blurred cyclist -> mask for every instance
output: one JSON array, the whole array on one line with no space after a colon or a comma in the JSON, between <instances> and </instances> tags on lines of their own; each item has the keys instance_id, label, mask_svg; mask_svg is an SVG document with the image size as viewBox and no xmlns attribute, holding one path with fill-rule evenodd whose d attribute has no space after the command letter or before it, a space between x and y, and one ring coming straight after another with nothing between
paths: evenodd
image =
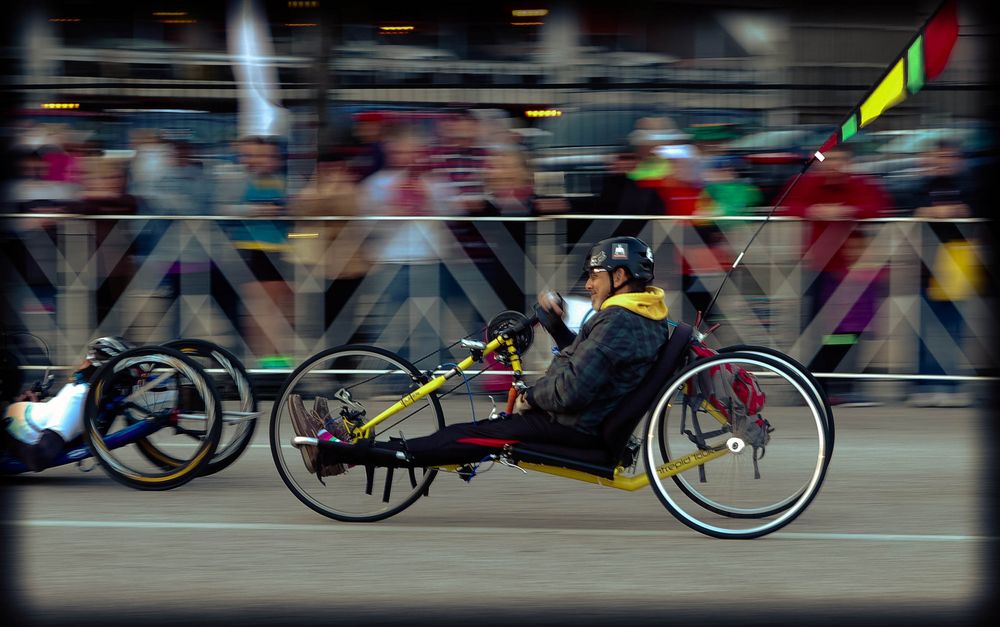
<instances>
[{"instance_id":1,"label":"blurred cyclist","mask_svg":"<svg viewBox=\"0 0 1000 627\"><path fill-rule=\"evenodd\" d=\"M90 378L99 367L117 355L134 346L122 337L102 337L89 342L85 356L62 389L55 396L40 402L38 393L33 390L24 393L3 411L4 430L0 434L3 450L20 460L31 470L36 472L46 469L68 444L83 433L83 407L89 387Z\"/></svg>"}]
</instances>

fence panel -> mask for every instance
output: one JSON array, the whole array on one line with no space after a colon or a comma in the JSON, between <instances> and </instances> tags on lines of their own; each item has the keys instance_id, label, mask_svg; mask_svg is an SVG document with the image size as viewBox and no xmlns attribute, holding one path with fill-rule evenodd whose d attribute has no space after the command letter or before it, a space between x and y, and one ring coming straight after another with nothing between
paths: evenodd
<instances>
[{"instance_id":1,"label":"fence panel","mask_svg":"<svg viewBox=\"0 0 1000 627\"><path fill-rule=\"evenodd\" d=\"M759 217L694 221L675 217L554 216L514 219L418 218L367 217L363 219L315 218L275 222L286 239L274 246L251 246L240 233L258 220L232 217L9 215L4 219L3 252L7 266L5 316L7 330L31 332L49 344L52 361L66 367L77 362L89 337L119 333L138 343L155 343L182 336L203 338L229 347L252 368L291 366L324 347L354 341L378 344L413 358L436 353L440 362L462 357L448 346L465 335L477 335L492 316L505 309L528 310L538 290L548 287L569 295L586 296L580 264L593 242L613 234L636 234L655 248L657 284L665 289L671 318L691 321L718 289L729 265L761 223ZM805 249L807 222L778 218L768 225L723 289L709 319L722 323L713 342L765 344L783 350L804 363L822 363L823 350L868 311L850 354L832 371L846 376L863 374L960 376L986 372L995 359L991 305L982 293L966 290L949 305L923 287L929 278L947 287L965 280L954 266L942 265L943 244L931 223L915 219L872 220L858 225L860 240L822 242L821 247L835 250L850 244L857 258L816 309L817 277ZM983 224L971 219L954 222L969 245L967 258L987 267L977 235ZM548 360L547 339L542 331L527 361L530 370L543 370ZM922 372L929 355L942 367Z\"/></svg>"}]
</instances>

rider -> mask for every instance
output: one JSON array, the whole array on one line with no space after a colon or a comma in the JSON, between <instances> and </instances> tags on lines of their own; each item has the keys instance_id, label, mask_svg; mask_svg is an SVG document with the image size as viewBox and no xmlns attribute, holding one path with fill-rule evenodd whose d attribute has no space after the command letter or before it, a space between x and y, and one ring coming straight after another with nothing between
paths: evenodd
<instances>
[{"instance_id":1,"label":"rider","mask_svg":"<svg viewBox=\"0 0 1000 627\"><path fill-rule=\"evenodd\" d=\"M83 407L88 391L90 378L99 367L115 356L134 346L122 337L101 337L88 343L85 356L66 384L55 396L45 401L39 401L37 392L33 390L24 393L4 410L3 448L9 451L32 471L43 471L64 449L67 444L83 432Z\"/></svg>"},{"instance_id":2,"label":"rider","mask_svg":"<svg viewBox=\"0 0 1000 627\"><path fill-rule=\"evenodd\" d=\"M635 237L614 237L595 244L585 260L586 284L595 314L590 317L570 344L557 353L544 375L516 398L513 415L485 421L449 425L428 436L387 442L364 440L354 444L300 447L308 469L324 476L343 473L344 463L402 463L420 466L472 463L484 458L484 446L495 449L518 442L545 443L584 448L603 448L599 425L635 390L657 359L658 352L668 338L667 310L663 289L649 285L653 277L653 251L647 244ZM317 436L326 417L307 410L294 394L289 409L297 435ZM539 297L541 308L561 316L561 305L544 294ZM346 437L346 426L341 433L332 433L338 440ZM325 408L325 399L317 399L317 407Z\"/></svg>"}]
</instances>

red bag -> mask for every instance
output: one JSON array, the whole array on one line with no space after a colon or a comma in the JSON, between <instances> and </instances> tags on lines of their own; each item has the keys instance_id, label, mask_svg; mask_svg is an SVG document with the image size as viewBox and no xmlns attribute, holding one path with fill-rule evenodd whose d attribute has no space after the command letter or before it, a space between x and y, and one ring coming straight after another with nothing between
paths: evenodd
<instances>
[{"instance_id":1,"label":"red bag","mask_svg":"<svg viewBox=\"0 0 1000 627\"><path fill-rule=\"evenodd\" d=\"M711 367L698 375L694 381L698 389L694 391L701 395L728 419L731 405L738 404L748 417L756 416L759 420L765 401L765 394L754 376L744 368L730 364L720 364ZM692 358L710 357L719 353L698 341L691 341Z\"/></svg>"}]
</instances>

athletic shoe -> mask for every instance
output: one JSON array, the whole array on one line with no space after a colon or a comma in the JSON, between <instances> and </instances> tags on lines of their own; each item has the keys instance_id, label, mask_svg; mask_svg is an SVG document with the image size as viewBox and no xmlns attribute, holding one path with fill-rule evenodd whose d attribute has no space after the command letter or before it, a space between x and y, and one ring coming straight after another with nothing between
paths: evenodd
<instances>
[{"instance_id":1,"label":"athletic shoe","mask_svg":"<svg viewBox=\"0 0 1000 627\"><path fill-rule=\"evenodd\" d=\"M318 395L314 400L313 413L323 426L320 432L320 437L325 440L334 439L341 442L350 443L352 439L350 432L342 417L333 417L330 413L327 398ZM328 461L320 454L319 459L319 477L339 475L347 471L347 466L341 463Z\"/></svg>"},{"instance_id":2,"label":"athletic shoe","mask_svg":"<svg viewBox=\"0 0 1000 627\"><path fill-rule=\"evenodd\" d=\"M880 407L885 404L879 401L861 399L859 400L846 400L838 405L841 407L846 408Z\"/></svg>"},{"instance_id":3,"label":"athletic shoe","mask_svg":"<svg viewBox=\"0 0 1000 627\"><path fill-rule=\"evenodd\" d=\"M883 403L866 398L857 393L848 393L842 396L832 396L828 399L831 406L836 406L844 408L850 408L873 407L882 406Z\"/></svg>"},{"instance_id":4,"label":"athletic shoe","mask_svg":"<svg viewBox=\"0 0 1000 627\"><path fill-rule=\"evenodd\" d=\"M948 408L959 408L971 406L971 400L967 394L960 392L955 392L953 393L939 393L937 400L937 407Z\"/></svg>"},{"instance_id":5,"label":"athletic shoe","mask_svg":"<svg viewBox=\"0 0 1000 627\"><path fill-rule=\"evenodd\" d=\"M318 437L319 432L323 427L323 423L315 413L307 410L304 406L300 394L291 394L288 400L289 412L294 430L297 436L312 437ZM316 473L317 447L304 445L299 447L306 469L311 473Z\"/></svg>"},{"instance_id":6,"label":"athletic shoe","mask_svg":"<svg viewBox=\"0 0 1000 627\"><path fill-rule=\"evenodd\" d=\"M938 396L936 393L924 392L920 392L909 396L906 400L906 405L913 407L936 407L938 402Z\"/></svg>"}]
</instances>

